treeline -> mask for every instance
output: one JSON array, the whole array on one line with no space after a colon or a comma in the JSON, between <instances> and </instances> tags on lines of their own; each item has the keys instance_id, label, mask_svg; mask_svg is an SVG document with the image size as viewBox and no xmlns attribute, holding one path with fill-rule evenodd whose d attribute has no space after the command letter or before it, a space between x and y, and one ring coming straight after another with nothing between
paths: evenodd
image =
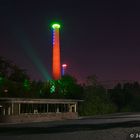
<instances>
[{"instance_id":1,"label":"treeline","mask_svg":"<svg viewBox=\"0 0 140 140\"><path fill-rule=\"evenodd\" d=\"M25 79L21 82L17 82L1 77L0 78L0 97L11 97L32 98L57 98L74 99L81 99L83 95L83 90L82 86L78 84L72 76L66 75L67 76L63 76L60 80L54 81L55 80L43 81L33 81Z\"/></svg>"},{"instance_id":2,"label":"treeline","mask_svg":"<svg viewBox=\"0 0 140 140\"><path fill-rule=\"evenodd\" d=\"M69 98L76 99L80 99L82 95L83 91L83 89L81 85L77 84L77 80L73 77L69 75L63 76L60 80L54 81L55 80L41 81L35 81L31 80L29 76L24 69L19 68L19 67L12 62L4 58L0 57L0 97L12 97L31 98L64 98L68 99Z\"/></svg>"},{"instance_id":3,"label":"treeline","mask_svg":"<svg viewBox=\"0 0 140 140\"><path fill-rule=\"evenodd\" d=\"M26 72L26 71L20 68L19 67L8 60L4 59L5 58L0 57L0 98L6 97L15 98L49 98L74 99L83 100L83 102L79 104L79 109L78 111L80 115L91 115L106 114L120 112L136 112L140 111L140 86L138 82L120 84L118 83L115 87L111 89L107 89L102 86L98 81L97 77L93 75L94 76L91 76L87 77L87 81L86 83L82 85L78 84L76 79L72 76L68 75L63 76L60 80L54 81L55 80L43 81L32 81Z\"/></svg>"},{"instance_id":4,"label":"treeline","mask_svg":"<svg viewBox=\"0 0 140 140\"><path fill-rule=\"evenodd\" d=\"M96 80L92 80L95 82L92 82L84 87L84 100L85 100L81 106L80 107L80 114L83 115L93 115L114 113L123 112L139 112L140 110L140 84L137 82L127 83L121 84L119 83L111 89L106 89Z\"/></svg>"},{"instance_id":5,"label":"treeline","mask_svg":"<svg viewBox=\"0 0 140 140\"><path fill-rule=\"evenodd\" d=\"M126 83L122 84L118 83L114 88L109 90L108 92L110 100L117 106L117 111L120 112L136 112L140 111L140 84L138 82L134 82L132 83Z\"/></svg>"}]
</instances>

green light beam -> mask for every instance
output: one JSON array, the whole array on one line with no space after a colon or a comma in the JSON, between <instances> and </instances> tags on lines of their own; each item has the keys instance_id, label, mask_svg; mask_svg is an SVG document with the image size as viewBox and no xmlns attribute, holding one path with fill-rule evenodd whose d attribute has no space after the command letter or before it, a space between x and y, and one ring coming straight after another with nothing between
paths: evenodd
<instances>
[{"instance_id":1,"label":"green light beam","mask_svg":"<svg viewBox=\"0 0 140 140\"><path fill-rule=\"evenodd\" d=\"M28 56L32 61L38 70L41 74L43 76L44 80L50 80L51 78L42 62L41 61L35 51L31 45L29 41L26 37L25 33L23 32L18 32L18 36L22 47Z\"/></svg>"}]
</instances>

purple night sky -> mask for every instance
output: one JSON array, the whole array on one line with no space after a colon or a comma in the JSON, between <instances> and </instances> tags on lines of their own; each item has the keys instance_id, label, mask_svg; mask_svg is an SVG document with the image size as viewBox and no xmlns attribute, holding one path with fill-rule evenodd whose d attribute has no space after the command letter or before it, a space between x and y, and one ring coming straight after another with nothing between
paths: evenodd
<instances>
[{"instance_id":1,"label":"purple night sky","mask_svg":"<svg viewBox=\"0 0 140 140\"><path fill-rule=\"evenodd\" d=\"M60 34L61 42L61 62L68 64L67 72L72 75L73 75L80 81L84 81L87 76L94 74L98 76L100 81L113 80L136 80L140 81L140 15L139 0L133 0L129 1L117 0L116 2L112 0L97 0L91 1L85 0L69 1L61 2L60 0L49 2L49 0L33 0L35 1L27 0L0 0L0 56L3 56L13 61L21 67L26 69L31 76L32 79L39 79L43 80L43 78L33 62L29 55L33 49L38 57L49 73L51 75L52 37L52 32L51 25L52 21L58 21L61 25ZM28 49L29 46L32 50Z\"/></svg>"}]
</instances>

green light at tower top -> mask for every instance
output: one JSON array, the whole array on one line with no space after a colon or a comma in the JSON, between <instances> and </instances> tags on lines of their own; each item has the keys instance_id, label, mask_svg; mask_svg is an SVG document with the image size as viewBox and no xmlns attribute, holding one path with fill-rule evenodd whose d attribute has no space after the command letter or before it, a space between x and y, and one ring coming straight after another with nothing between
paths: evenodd
<instances>
[{"instance_id":1,"label":"green light at tower top","mask_svg":"<svg viewBox=\"0 0 140 140\"><path fill-rule=\"evenodd\" d=\"M52 25L52 27L53 29L60 28L60 24L55 23L55 24Z\"/></svg>"}]
</instances>

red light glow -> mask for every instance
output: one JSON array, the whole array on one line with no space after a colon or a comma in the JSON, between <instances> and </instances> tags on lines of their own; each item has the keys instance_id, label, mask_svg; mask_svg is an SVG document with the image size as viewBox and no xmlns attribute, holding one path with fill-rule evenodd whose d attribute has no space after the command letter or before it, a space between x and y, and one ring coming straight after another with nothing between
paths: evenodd
<instances>
[{"instance_id":1,"label":"red light glow","mask_svg":"<svg viewBox=\"0 0 140 140\"><path fill-rule=\"evenodd\" d=\"M52 67L53 79L56 80L60 79L61 77L61 70L60 57L60 53L59 38L59 28L54 28L53 31L54 32L53 37L54 38L53 43L53 63Z\"/></svg>"}]
</instances>

